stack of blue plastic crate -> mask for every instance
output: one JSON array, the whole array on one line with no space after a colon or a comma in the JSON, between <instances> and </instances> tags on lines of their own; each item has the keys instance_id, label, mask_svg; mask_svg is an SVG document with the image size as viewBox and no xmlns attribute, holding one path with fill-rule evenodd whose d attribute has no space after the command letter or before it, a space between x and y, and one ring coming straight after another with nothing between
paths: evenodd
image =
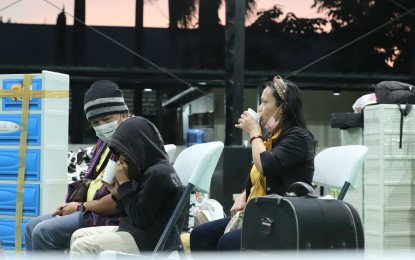
<instances>
[{"instance_id":1,"label":"stack of blue plastic crate","mask_svg":"<svg viewBox=\"0 0 415 260\"><path fill-rule=\"evenodd\" d=\"M29 109L27 127L27 148L25 168L23 200L23 217L21 233L23 249L24 245L23 233L25 224L33 217L43 214L50 213L64 201L67 183L67 168L66 162L68 147L68 125L69 103L68 97L45 97L43 98L31 98L29 102ZM3 249L13 250L15 246L16 197L18 175L22 106L22 101L18 98L2 96L0 100L0 239L3 243ZM61 94L69 91L69 75L45 71L39 74L32 74L31 90L44 91L57 91ZM11 75L0 75L0 90L15 90L22 87L24 74L13 74Z\"/></svg>"}]
</instances>

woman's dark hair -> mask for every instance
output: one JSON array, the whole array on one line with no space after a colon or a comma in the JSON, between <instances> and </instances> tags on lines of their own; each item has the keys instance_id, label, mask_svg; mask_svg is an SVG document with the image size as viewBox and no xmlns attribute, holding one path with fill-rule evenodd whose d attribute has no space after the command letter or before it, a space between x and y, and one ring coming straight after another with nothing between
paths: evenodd
<instances>
[{"instance_id":1,"label":"woman's dark hair","mask_svg":"<svg viewBox=\"0 0 415 260\"><path fill-rule=\"evenodd\" d=\"M272 89L273 95L276 100L276 106L278 107L282 105L281 109L283 110L282 118L281 118L279 123L283 129L287 129L296 126L308 130L307 127L303 110L303 106L299 87L293 82L283 79L286 86L286 90L284 100L280 97L272 81L266 82L263 88L268 87Z\"/></svg>"},{"instance_id":2,"label":"woman's dark hair","mask_svg":"<svg viewBox=\"0 0 415 260\"><path fill-rule=\"evenodd\" d=\"M314 153L318 145L318 143L313 134L308 130L304 114L303 107L300 90L298 86L293 82L283 79L284 83L286 87L286 91L285 93L284 100L280 97L272 81L267 82L264 86L264 88L267 87L271 88L273 95L276 100L276 107L282 106L283 113L279 123L282 129L288 129L292 127L299 127L305 129L311 136L313 140L314 144Z\"/></svg>"}]
</instances>

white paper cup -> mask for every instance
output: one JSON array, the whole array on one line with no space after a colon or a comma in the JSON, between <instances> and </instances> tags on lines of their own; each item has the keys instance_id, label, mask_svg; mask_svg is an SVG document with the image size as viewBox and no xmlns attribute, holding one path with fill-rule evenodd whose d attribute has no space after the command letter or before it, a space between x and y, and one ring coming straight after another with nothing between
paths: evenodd
<instances>
[{"instance_id":1,"label":"white paper cup","mask_svg":"<svg viewBox=\"0 0 415 260\"><path fill-rule=\"evenodd\" d=\"M254 121L258 121L259 120L259 116L257 112L250 108L247 109L249 110L247 110L250 115L256 120Z\"/></svg>"},{"instance_id":2,"label":"white paper cup","mask_svg":"<svg viewBox=\"0 0 415 260\"><path fill-rule=\"evenodd\" d=\"M106 165L105 171L103 176L102 181L111 185L113 184L113 180L115 175L115 172L116 162L112 160L108 160L107 167Z\"/></svg>"}]
</instances>

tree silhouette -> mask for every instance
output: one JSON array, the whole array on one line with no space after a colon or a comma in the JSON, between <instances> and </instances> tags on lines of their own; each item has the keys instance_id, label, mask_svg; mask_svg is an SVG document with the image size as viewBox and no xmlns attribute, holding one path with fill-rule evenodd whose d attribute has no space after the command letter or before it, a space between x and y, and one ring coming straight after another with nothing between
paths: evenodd
<instances>
[{"instance_id":1,"label":"tree silhouette","mask_svg":"<svg viewBox=\"0 0 415 260\"><path fill-rule=\"evenodd\" d=\"M191 21L192 22L195 16L196 6L196 0L169 0L169 28L173 29L182 28L190 28L192 25Z\"/></svg>"},{"instance_id":2,"label":"tree silhouette","mask_svg":"<svg viewBox=\"0 0 415 260\"><path fill-rule=\"evenodd\" d=\"M393 0L370 0L366 1L356 0L339 1L335 0L314 0L311 8L315 8L321 13L323 18L304 18L298 17L293 13L284 14L282 8L276 5L269 9L256 11L256 0L246 0L246 16L254 16L255 20L246 30L246 69L298 70L299 64L307 64L330 53L334 53L307 70L316 71L351 73L402 73L406 74L415 71L415 53L414 28L415 15L407 15L385 26L384 24L404 14L407 10L415 7L415 2L411 0L400 0L398 4ZM219 41L217 36L223 28L219 19L218 12L225 0L169 0L170 41L174 51L171 56L172 65L184 61L192 67L210 67L214 68L223 63L222 57L223 41ZM192 40L184 43L181 39L186 33ZM200 29L188 32L180 29L196 29ZM381 29L371 32L382 25ZM182 49L186 54L180 53Z\"/></svg>"},{"instance_id":3,"label":"tree silhouette","mask_svg":"<svg viewBox=\"0 0 415 260\"><path fill-rule=\"evenodd\" d=\"M411 62L411 56L415 50L414 43L414 35L415 19L413 15L408 14L349 47L338 54L344 57L349 57L349 59L344 59L342 65L338 64L339 68L346 71L358 71L364 69L367 71L386 72L391 71L401 73L408 73L415 68ZM327 14L331 25L331 32L332 36L344 43L348 42L400 16L409 10L415 8L415 2L411 0L390 1L386 0L371 0L367 1L355 0L342 1L332 0L314 0L313 7L317 7L318 11ZM392 68L386 65L387 62Z\"/></svg>"},{"instance_id":4,"label":"tree silhouette","mask_svg":"<svg viewBox=\"0 0 415 260\"><path fill-rule=\"evenodd\" d=\"M267 10L260 10L257 14L257 18L253 24L251 25L252 29L265 32L274 32L279 31L284 33L297 34L308 34L323 33L327 20L320 18L313 18L309 19L303 18L298 18L294 13L290 12L283 18L281 22L277 22L277 19L281 17L284 14L280 6L274 5L271 9Z\"/></svg>"},{"instance_id":5,"label":"tree silhouette","mask_svg":"<svg viewBox=\"0 0 415 260\"><path fill-rule=\"evenodd\" d=\"M7 22L3 22L3 18L4 17L0 16L0 24L5 24L5 23L9 24L12 23L11 19L9 18L8 17Z\"/></svg>"},{"instance_id":6,"label":"tree silhouette","mask_svg":"<svg viewBox=\"0 0 415 260\"><path fill-rule=\"evenodd\" d=\"M221 5L222 1L220 0L199 0L199 20L198 24L200 29L204 30L208 30L212 28L216 27L220 25L220 21L218 11Z\"/></svg>"},{"instance_id":7,"label":"tree silhouette","mask_svg":"<svg viewBox=\"0 0 415 260\"><path fill-rule=\"evenodd\" d=\"M247 29L246 58L246 67L250 69L279 70L290 70L298 67L298 59L291 54L295 53L303 60L312 59L314 52L310 49L310 45L316 45L315 39L326 37L323 29L327 22L325 19L319 18L307 19L303 18L299 18L293 13L287 13L285 17L282 9L279 5L275 5L267 10L258 10L256 19Z\"/></svg>"},{"instance_id":8,"label":"tree silhouette","mask_svg":"<svg viewBox=\"0 0 415 260\"><path fill-rule=\"evenodd\" d=\"M218 25L220 21L219 20L218 11L221 6L227 0L169 0L169 21L170 27L177 28L177 27L184 28L191 28L195 26L195 23L192 23L197 16L196 13L197 9L196 6L199 5L199 19L202 15L203 22L199 20L199 24L202 23L202 28L204 24L211 25ZM252 15L254 13L256 5L256 0L246 0L246 16Z\"/></svg>"}]
</instances>

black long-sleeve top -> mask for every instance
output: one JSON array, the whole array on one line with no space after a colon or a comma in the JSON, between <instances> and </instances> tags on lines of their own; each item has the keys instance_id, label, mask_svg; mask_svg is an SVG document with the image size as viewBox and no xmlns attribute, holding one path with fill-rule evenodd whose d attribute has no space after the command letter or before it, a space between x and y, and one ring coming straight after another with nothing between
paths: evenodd
<instances>
[{"instance_id":1,"label":"black long-sleeve top","mask_svg":"<svg viewBox=\"0 0 415 260\"><path fill-rule=\"evenodd\" d=\"M316 141L310 132L302 128L297 127L293 127L282 132L273 142L271 151L265 151L260 154L260 158L263 170L263 174L266 178L266 190L267 194L273 194L284 195L290 185L295 182L300 181L307 183L311 185L314 172L314 160L316 145ZM246 188L246 196L248 199L252 185L250 177L248 177Z\"/></svg>"},{"instance_id":2,"label":"black long-sleeve top","mask_svg":"<svg viewBox=\"0 0 415 260\"><path fill-rule=\"evenodd\" d=\"M177 180L175 176L176 173L171 171L170 163L167 160L166 163L156 165L148 169L142 177L137 180L137 188L135 191L130 182L123 183L118 190L120 197L120 202L117 207L121 211L127 216L121 220L119 226L119 231L125 231L130 233L134 238L139 249L142 251L154 250L155 247L180 198L181 190L178 186Z\"/></svg>"}]
</instances>

